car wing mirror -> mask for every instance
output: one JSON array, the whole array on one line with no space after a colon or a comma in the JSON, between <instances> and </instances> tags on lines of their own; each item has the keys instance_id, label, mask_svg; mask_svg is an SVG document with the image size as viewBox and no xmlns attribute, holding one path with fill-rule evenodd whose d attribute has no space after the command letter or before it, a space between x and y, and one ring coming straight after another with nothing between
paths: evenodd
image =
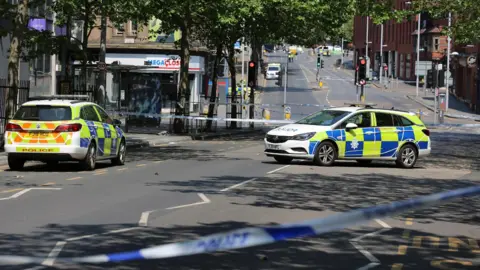
<instances>
[{"instance_id":1,"label":"car wing mirror","mask_svg":"<svg viewBox=\"0 0 480 270\"><path fill-rule=\"evenodd\" d=\"M346 126L346 130L350 130L358 128L358 126L354 123L348 123Z\"/></svg>"},{"instance_id":2,"label":"car wing mirror","mask_svg":"<svg viewBox=\"0 0 480 270\"><path fill-rule=\"evenodd\" d=\"M114 119L112 125L113 123L113 126L117 127L122 125L122 122L120 120L116 119Z\"/></svg>"}]
</instances>

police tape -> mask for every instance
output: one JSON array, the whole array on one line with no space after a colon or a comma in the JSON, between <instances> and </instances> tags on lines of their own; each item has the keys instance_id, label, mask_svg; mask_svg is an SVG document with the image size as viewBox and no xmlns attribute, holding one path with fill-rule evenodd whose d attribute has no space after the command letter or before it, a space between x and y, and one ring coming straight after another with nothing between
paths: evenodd
<instances>
[{"instance_id":1,"label":"police tape","mask_svg":"<svg viewBox=\"0 0 480 270\"><path fill-rule=\"evenodd\" d=\"M347 227L363 224L373 219L394 215L410 210L415 210L461 197L470 197L480 194L480 185L448 191L401 201L396 201L388 204L370 207L332 215L327 217L270 227L252 227L214 234L183 242L167 244L131 251L107 254L94 255L82 257L58 258L57 261L69 263L98 263L117 262L137 260L159 259L230 250L270 244L276 242L299 237L313 236L343 229ZM0 265L38 264L43 262L44 258L12 255L0 255Z\"/></svg>"}]
</instances>

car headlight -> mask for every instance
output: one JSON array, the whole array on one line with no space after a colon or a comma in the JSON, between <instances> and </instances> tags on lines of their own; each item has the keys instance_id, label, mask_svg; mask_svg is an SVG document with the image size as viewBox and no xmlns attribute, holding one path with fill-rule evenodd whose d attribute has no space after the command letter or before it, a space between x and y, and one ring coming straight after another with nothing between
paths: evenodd
<instances>
[{"instance_id":1,"label":"car headlight","mask_svg":"<svg viewBox=\"0 0 480 270\"><path fill-rule=\"evenodd\" d=\"M317 132L309 132L311 133L306 133L295 135L291 137L291 140L307 140L313 137L316 133Z\"/></svg>"}]
</instances>

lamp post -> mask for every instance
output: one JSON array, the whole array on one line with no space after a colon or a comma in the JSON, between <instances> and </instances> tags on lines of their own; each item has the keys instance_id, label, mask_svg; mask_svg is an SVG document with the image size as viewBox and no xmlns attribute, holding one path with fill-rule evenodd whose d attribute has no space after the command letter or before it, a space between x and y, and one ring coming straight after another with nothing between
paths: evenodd
<instances>
[{"instance_id":1,"label":"lamp post","mask_svg":"<svg viewBox=\"0 0 480 270\"><path fill-rule=\"evenodd\" d=\"M450 76L451 78L450 71L450 60L451 42L451 38L450 33L447 38L447 65L446 69L447 77L447 88L445 110L447 113L449 106L449 90ZM448 27L450 30L451 24L451 12L449 12L448 19Z\"/></svg>"},{"instance_id":2,"label":"lamp post","mask_svg":"<svg viewBox=\"0 0 480 270\"><path fill-rule=\"evenodd\" d=\"M417 53L415 69L416 77L416 95L418 98L419 90L419 76L417 68L419 67L420 57L420 39L421 21L421 14L419 11L418 16L417 37L417 48L416 53ZM410 5L413 3L410 1L407 2L405 2L405 4Z\"/></svg>"}]
</instances>

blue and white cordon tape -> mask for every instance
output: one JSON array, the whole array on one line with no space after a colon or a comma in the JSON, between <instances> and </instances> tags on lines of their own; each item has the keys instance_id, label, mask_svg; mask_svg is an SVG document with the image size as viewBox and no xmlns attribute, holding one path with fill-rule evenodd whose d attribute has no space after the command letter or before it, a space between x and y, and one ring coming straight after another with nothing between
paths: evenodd
<instances>
[{"instance_id":1,"label":"blue and white cordon tape","mask_svg":"<svg viewBox=\"0 0 480 270\"><path fill-rule=\"evenodd\" d=\"M201 237L195 240L168 244L126 252L96 255L83 257L63 258L58 258L57 261L71 263L101 263L168 258L251 247L268 244L292 238L312 236L343 229L347 227L365 223L370 220L396 214L410 210L422 208L430 205L444 202L456 198L480 195L480 185L469 187L401 201L397 201L389 204L371 207L333 215L327 217L305 221L298 223L288 224L272 227L254 227L235 230ZM8 255L2 255L0 259L0 265L7 265L30 264L34 263L41 264L45 258Z\"/></svg>"}]
</instances>

